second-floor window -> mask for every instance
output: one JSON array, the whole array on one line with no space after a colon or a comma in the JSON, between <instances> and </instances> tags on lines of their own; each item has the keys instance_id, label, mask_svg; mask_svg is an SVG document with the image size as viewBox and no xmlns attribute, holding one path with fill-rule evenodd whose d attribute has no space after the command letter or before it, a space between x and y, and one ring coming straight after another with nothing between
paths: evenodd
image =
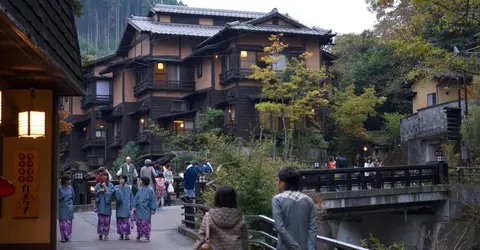
<instances>
[{"instance_id":1,"label":"second-floor window","mask_svg":"<svg viewBox=\"0 0 480 250\"><path fill-rule=\"evenodd\" d=\"M276 60L273 65L273 69L276 70L285 70L286 68L287 61L287 57L286 56L281 54L276 54L278 55L275 55Z\"/></svg>"},{"instance_id":2,"label":"second-floor window","mask_svg":"<svg viewBox=\"0 0 480 250\"><path fill-rule=\"evenodd\" d=\"M96 83L96 95L97 99L104 99L108 100L110 95L110 82L108 81L102 80L98 80Z\"/></svg>"},{"instance_id":3,"label":"second-floor window","mask_svg":"<svg viewBox=\"0 0 480 250\"><path fill-rule=\"evenodd\" d=\"M179 81L180 79L180 66L175 64L168 64L161 62L156 64L158 65L154 68L154 74L156 82L157 81Z\"/></svg>"},{"instance_id":4,"label":"second-floor window","mask_svg":"<svg viewBox=\"0 0 480 250\"><path fill-rule=\"evenodd\" d=\"M232 67L233 69L233 61L231 57L231 55L222 55L222 66L223 72L230 70Z\"/></svg>"},{"instance_id":5,"label":"second-floor window","mask_svg":"<svg viewBox=\"0 0 480 250\"><path fill-rule=\"evenodd\" d=\"M428 94L427 97L427 106L433 106L437 104L437 98L436 93L430 93L432 94Z\"/></svg>"},{"instance_id":6,"label":"second-floor window","mask_svg":"<svg viewBox=\"0 0 480 250\"><path fill-rule=\"evenodd\" d=\"M96 122L96 126L95 137L98 138L105 138L105 124L103 120L97 120Z\"/></svg>"}]
</instances>

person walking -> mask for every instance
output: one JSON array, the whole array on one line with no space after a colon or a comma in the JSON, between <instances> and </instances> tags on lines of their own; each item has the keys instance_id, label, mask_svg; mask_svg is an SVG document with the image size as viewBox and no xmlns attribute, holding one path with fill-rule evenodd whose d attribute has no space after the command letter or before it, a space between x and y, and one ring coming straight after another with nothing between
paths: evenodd
<instances>
[{"instance_id":1,"label":"person walking","mask_svg":"<svg viewBox=\"0 0 480 250\"><path fill-rule=\"evenodd\" d=\"M102 182L97 184L95 187L95 193L97 208L98 223L97 228L97 232L99 240L108 240L112 210L112 205L111 205L114 193L114 187L111 182L110 184L109 175L106 171L101 174Z\"/></svg>"},{"instance_id":2,"label":"person walking","mask_svg":"<svg viewBox=\"0 0 480 250\"><path fill-rule=\"evenodd\" d=\"M145 177L149 178L149 187L152 188L153 191L155 191L156 187L155 183L155 179L156 175L154 167L152 166L152 162L150 159L146 159L144 163L145 165L141 168L140 173L140 177Z\"/></svg>"},{"instance_id":3,"label":"person walking","mask_svg":"<svg viewBox=\"0 0 480 250\"><path fill-rule=\"evenodd\" d=\"M275 228L278 234L278 238L277 249L282 250L290 250L294 249L303 250L316 250L316 244L317 225L316 214L316 206L311 198L303 193L299 192L299 185L301 178L299 171L292 167L281 168L278 174L278 185L280 193L272 198L272 212L275 223Z\"/></svg>"},{"instance_id":4,"label":"person walking","mask_svg":"<svg viewBox=\"0 0 480 250\"><path fill-rule=\"evenodd\" d=\"M170 185L174 185L174 178L172 168L173 170L172 164L170 163L167 164L167 169L163 172L165 179L165 190L167 190L166 194L165 205L167 206L171 206L172 204L171 195L169 191L168 192Z\"/></svg>"},{"instance_id":5,"label":"person walking","mask_svg":"<svg viewBox=\"0 0 480 250\"><path fill-rule=\"evenodd\" d=\"M367 189L367 182L366 178L368 173L360 172L358 176L358 178L360 181L362 189ZM359 154L357 154L356 157L356 167L359 168L364 168L365 166L365 161L364 157Z\"/></svg>"},{"instance_id":6,"label":"person walking","mask_svg":"<svg viewBox=\"0 0 480 250\"><path fill-rule=\"evenodd\" d=\"M126 158L126 163L122 164L116 174L118 176L124 175L126 176L128 181L126 184L130 186L132 189L134 182L138 176L138 174L135 166L132 162L131 158L129 156L127 157Z\"/></svg>"},{"instance_id":7,"label":"person walking","mask_svg":"<svg viewBox=\"0 0 480 250\"><path fill-rule=\"evenodd\" d=\"M151 216L154 214L157 207L155 200L154 190L150 186L149 188L150 180L148 177L141 177L139 183L140 181L140 187L134 199L133 203L133 207L132 211L134 212L137 229L137 241L140 241L143 236L146 242L150 242L151 222Z\"/></svg>"},{"instance_id":8,"label":"person walking","mask_svg":"<svg viewBox=\"0 0 480 250\"><path fill-rule=\"evenodd\" d=\"M163 175L163 173L159 173L156 178L155 180L156 182L156 191L155 195L158 209L156 210L159 211L163 211L165 210L164 205L164 203L167 191L166 192L165 185L165 179Z\"/></svg>"},{"instance_id":9,"label":"person walking","mask_svg":"<svg viewBox=\"0 0 480 250\"><path fill-rule=\"evenodd\" d=\"M59 226L61 237L61 242L66 242L71 240L72 234L72 225L74 217L74 213L73 206L75 198L75 194L73 189L71 185L71 177L68 175L63 175L61 179L61 184L59 187L59 216L58 218L59 222Z\"/></svg>"},{"instance_id":10,"label":"person walking","mask_svg":"<svg viewBox=\"0 0 480 250\"><path fill-rule=\"evenodd\" d=\"M120 236L120 240L130 240L131 229L130 226L130 218L133 202L134 197L132 192L132 188L128 184L128 177L125 175L121 175L119 179L119 185L115 186L116 211L116 218L117 232Z\"/></svg>"},{"instance_id":11,"label":"person walking","mask_svg":"<svg viewBox=\"0 0 480 250\"><path fill-rule=\"evenodd\" d=\"M369 189L371 188L374 181L375 173L376 172L365 172L365 176L367 185L367 188ZM375 165L373 161L372 157L368 157L366 162L364 164L364 168L375 168Z\"/></svg>"},{"instance_id":12,"label":"person walking","mask_svg":"<svg viewBox=\"0 0 480 250\"><path fill-rule=\"evenodd\" d=\"M194 247L195 250L201 249L230 250L248 250L248 233L246 224L241 213L237 208L237 199L235 191L231 186L223 186L216 190L215 195L214 206L204 217L198 234L198 238ZM209 242L206 241L208 237Z\"/></svg>"}]
</instances>

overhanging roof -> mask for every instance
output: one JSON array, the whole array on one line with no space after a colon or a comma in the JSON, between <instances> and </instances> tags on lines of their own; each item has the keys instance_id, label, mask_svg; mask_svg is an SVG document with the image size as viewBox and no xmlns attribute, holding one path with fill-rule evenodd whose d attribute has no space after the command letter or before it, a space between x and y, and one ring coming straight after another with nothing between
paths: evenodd
<instances>
[{"instance_id":1,"label":"overhanging roof","mask_svg":"<svg viewBox=\"0 0 480 250\"><path fill-rule=\"evenodd\" d=\"M155 118L156 119L158 120L170 118L180 118L189 117L191 115L196 113L199 109L195 109L191 110L182 112L174 113L169 114L160 116Z\"/></svg>"},{"instance_id":2,"label":"overhanging roof","mask_svg":"<svg viewBox=\"0 0 480 250\"><path fill-rule=\"evenodd\" d=\"M148 32L153 34L168 35L178 35L189 36L206 37L210 37L214 35L220 31L224 27L220 26L196 25L192 24L168 23L154 21L150 18L146 17L140 17L134 16L128 20L128 24L132 25L137 31L142 32Z\"/></svg>"}]
</instances>

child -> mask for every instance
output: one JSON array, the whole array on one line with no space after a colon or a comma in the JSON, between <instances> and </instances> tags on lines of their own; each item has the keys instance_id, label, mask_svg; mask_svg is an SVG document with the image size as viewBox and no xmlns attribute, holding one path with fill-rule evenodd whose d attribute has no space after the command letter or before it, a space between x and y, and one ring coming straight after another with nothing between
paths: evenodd
<instances>
[{"instance_id":1,"label":"child","mask_svg":"<svg viewBox=\"0 0 480 250\"><path fill-rule=\"evenodd\" d=\"M157 211L165 211L164 204L165 197L167 193L165 184L165 180L164 176L162 172L160 172L157 176L155 180L156 182L156 201L158 205L159 209L158 207Z\"/></svg>"},{"instance_id":2,"label":"child","mask_svg":"<svg viewBox=\"0 0 480 250\"><path fill-rule=\"evenodd\" d=\"M151 222L151 215L155 214L157 206L155 202L155 197L153 189L149 187L150 181L149 177L141 177L140 182L139 180L140 187L134 198L132 211L135 213L135 218L137 229L137 241L140 241L141 237L145 237L146 242L150 242Z\"/></svg>"},{"instance_id":3,"label":"child","mask_svg":"<svg viewBox=\"0 0 480 250\"><path fill-rule=\"evenodd\" d=\"M115 186L116 208L116 216L117 232L120 236L120 240L130 240L131 229L130 220L130 213L132 209L133 199L134 198L132 193L131 188L127 183L127 176L121 175L119 179L119 185Z\"/></svg>"},{"instance_id":4,"label":"child","mask_svg":"<svg viewBox=\"0 0 480 250\"><path fill-rule=\"evenodd\" d=\"M114 192L114 187L112 183L110 183L109 175L106 171L101 174L102 182L97 184L95 187L95 193L97 209L98 220L97 233L100 240L108 240L108 236L110 228L110 224L112 211L112 207L111 205Z\"/></svg>"}]
</instances>

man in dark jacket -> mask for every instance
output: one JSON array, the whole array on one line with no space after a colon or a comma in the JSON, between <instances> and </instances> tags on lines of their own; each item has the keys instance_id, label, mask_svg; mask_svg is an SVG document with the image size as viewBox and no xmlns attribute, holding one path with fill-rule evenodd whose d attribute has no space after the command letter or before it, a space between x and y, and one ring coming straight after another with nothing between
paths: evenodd
<instances>
[{"instance_id":1,"label":"man in dark jacket","mask_svg":"<svg viewBox=\"0 0 480 250\"><path fill-rule=\"evenodd\" d=\"M278 234L278 240L277 249L282 250L316 250L316 236L317 232L316 215L316 206L311 198L303 193L299 192L299 185L301 177L297 169L290 167L280 169L278 176L278 183L280 194L276 195L272 200L272 212L275 223L275 228Z\"/></svg>"}]
</instances>

